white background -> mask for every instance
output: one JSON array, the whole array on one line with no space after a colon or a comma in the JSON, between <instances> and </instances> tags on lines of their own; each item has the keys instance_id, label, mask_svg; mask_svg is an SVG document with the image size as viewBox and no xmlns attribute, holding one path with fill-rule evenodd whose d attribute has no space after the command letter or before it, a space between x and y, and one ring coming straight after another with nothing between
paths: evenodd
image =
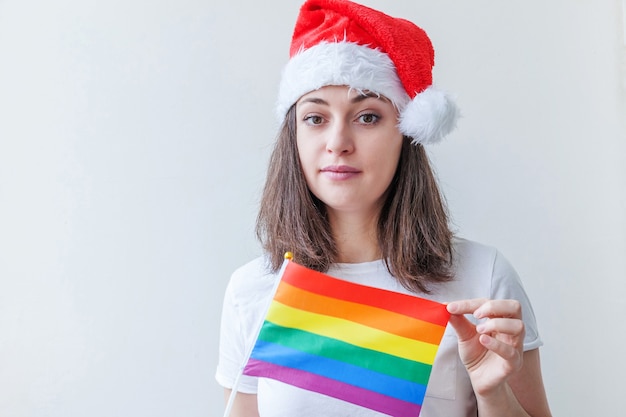
<instances>
[{"instance_id":1,"label":"white background","mask_svg":"<svg viewBox=\"0 0 626 417\"><path fill-rule=\"evenodd\" d=\"M0 0L0 415L4 417L219 416L223 407L221 390L214 381L222 293L232 269L260 253L253 232L258 197L276 127L272 108L299 1L89 0L28 1ZM519 270L534 304L545 346L541 349L545 382L555 416L621 416L626 370L623 320L626 298L626 50L620 0L430 1L369 1L365 3L416 22L429 32L437 50L436 85L456 94L464 116L454 134L431 151L459 235L497 246Z\"/></svg>"}]
</instances>

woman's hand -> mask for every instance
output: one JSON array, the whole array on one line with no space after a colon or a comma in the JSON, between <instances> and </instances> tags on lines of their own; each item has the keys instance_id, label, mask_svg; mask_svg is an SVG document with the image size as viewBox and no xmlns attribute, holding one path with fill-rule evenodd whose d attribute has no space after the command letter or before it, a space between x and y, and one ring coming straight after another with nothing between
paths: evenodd
<instances>
[{"instance_id":1,"label":"woman's hand","mask_svg":"<svg viewBox=\"0 0 626 417\"><path fill-rule=\"evenodd\" d=\"M525 332L520 303L515 300L499 300L474 299L451 302L447 305L447 309L451 314L450 323L457 332L460 356L469 374L476 396L488 396L502 390L509 377L521 369L523 364L523 343ZM476 326L466 318L464 314L472 314L480 322Z\"/></svg>"}]
</instances>

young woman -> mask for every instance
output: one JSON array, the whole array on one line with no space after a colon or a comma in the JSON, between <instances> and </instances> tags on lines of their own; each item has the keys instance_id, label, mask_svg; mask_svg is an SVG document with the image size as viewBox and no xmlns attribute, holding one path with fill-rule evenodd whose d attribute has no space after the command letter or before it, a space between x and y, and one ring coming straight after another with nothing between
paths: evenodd
<instances>
[{"instance_id":1,"label":"young woman","mask_svg":"<svg viewBox=\"0 0 626 417\"><path fill-rule=\"evenodd\" d=\"M290 250L298 263L341 279L375 287L412 294L447 304L451 319L435 360L420 416L424 417L491 416L550 416L541 375L538 348L541 344L530 303L513 268L495 249L454 237L449 229L447 214L423 145L438 141L453 128L458 111L448 96L432 86L433 49L427 35L414 24L345 0L309 0L302 6L293 35L290 60L283 72L277 110L283 124L271 158L256 229L266 255L239 268L232 276L225 296L220 344L220 359L216 376L228 398L255 337L285 253ZM232 417L381 416L378 412L269 379L243 376L236 387L238 394L231 412Z\"/></svg>"}]
</instances>

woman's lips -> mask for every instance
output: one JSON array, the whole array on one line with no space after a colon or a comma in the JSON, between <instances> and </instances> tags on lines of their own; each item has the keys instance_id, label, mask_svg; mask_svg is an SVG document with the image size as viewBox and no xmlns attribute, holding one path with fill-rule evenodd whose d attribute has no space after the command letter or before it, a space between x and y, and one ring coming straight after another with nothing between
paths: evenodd
<instances>
[{"instance_id":1,"label":"woman's lips","mask_svg":"<svg viewBox=\"0 0 626 417\"><path fill-rule=\"evenodd\" d=\"M328 178L335 180L346 180L354 177L361 173L359 169L349 166L343 165L338 166L328 166L321 169L321 173Z\"/></svg>"}]
</instances>

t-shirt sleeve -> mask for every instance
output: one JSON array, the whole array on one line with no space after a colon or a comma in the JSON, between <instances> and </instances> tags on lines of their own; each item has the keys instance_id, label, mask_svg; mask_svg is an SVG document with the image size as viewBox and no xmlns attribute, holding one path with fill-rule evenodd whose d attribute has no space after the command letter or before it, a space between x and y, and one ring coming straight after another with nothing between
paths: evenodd
<instances>
[{"instance_id":1,"label":"t-shirt sleeve","mask_svg":"<svg viewBox=\"0 0 626 417\"><path fill-rule=\"evenodd\" d=\"M237 391L244 393L253 394L257 392L257 378L244 375L240 375L240 381L236 381L244 366L251 341L251 324L242 309L245 304L238 295L236 278L234 273L227 287L224 298L221 320L218 364L215 377L218 383L225 388L232 389L237 383Z\"/></svg>"},{"instance_id":2,"label":"t-shirt sleeve","mask_svg":"<svg viewBox=\"0 0 626 417\"><path fill-rule=\"evenodd\" d=\"M531 303L527 294L523 287L520 277L506 258L498 251L495 258L492 276L491 299L514 299L520 301L522 308L522 316L525 326L524 350L528 351L539 347L543 344L540 338L535 315Z\"/></svg>"}]
</instances>

